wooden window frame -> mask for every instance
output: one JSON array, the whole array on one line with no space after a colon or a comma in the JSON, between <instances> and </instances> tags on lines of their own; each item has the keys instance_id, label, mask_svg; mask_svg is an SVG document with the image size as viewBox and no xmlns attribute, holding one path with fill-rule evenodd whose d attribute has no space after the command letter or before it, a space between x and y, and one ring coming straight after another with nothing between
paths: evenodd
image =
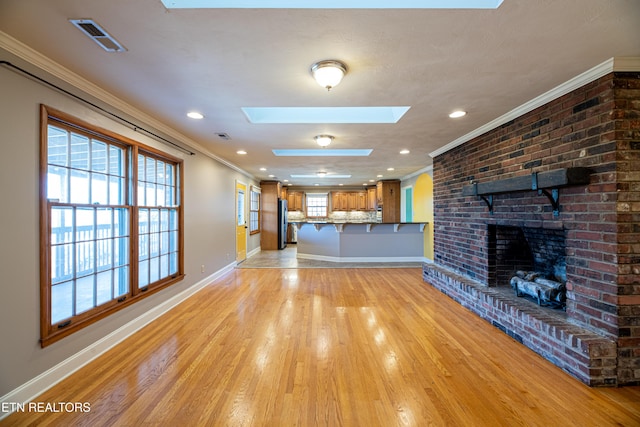
<instances>
[{"instance_id":1,"label":"wooden window frame","mask_svg":"<svg viewBox=\"0 0 640 427\"><path fill-rule=\"evenodd\" d=\"M261 230L260 226L261 220L261 190L259 187L251 186L250 189L250 206L249 223L250 235L258 234ZM258 195L257 196L257 201L254 200L254 194ZM254 201L258 205L256 206L254 205ZM255 222L255 228L253 227Z\"/></svg>"},{"instance_id":2,"label":"wooden window frame","mask_svg":"<svg viewBox=\"0 0 640 427\"><path fill-rule=\"evenodd\" d=\"M40 316L41 334L40 345L45 347L145 298L184 279L184 215L183 160L113 132L96 126L58 110L41 104L40 109L40 188L39 192L40 208L40 287L41 301ZM125 172L124 196L125 204L119 207L129 209L128 228L129 233L128 254L129 271L128 292L119 297L53 324L51 320L51 227L50 211L52 202L48 200L47 180L48 172L48 128L50 124L118 146L125 148L124 164ZM175 196L176 204L170 209L176 209L178 233L177 244L177 272L139 289L138 285L138 210L137 183L138 167L137 162L139 152L149 155L175 166L176 192ZM66 203L65 206L77 206L77 203Z\"/></svg>"},{"instance_id":3,"label":"wooden window frame","mask_svg":"<svg viewBox=\"0 0 640 427\"><path fill-rule=\"evenodd\" d=\"M306 193L305 197L304 206L307 217L312 218L324 218L328 217L329 211L329 193ZM325 202L324 207L324 215L314 215L313 212L314 209L310 209L309 201L314 199L324 199ZM315 206L310 207L314 208Z\"/></svg>"}]
</instances>

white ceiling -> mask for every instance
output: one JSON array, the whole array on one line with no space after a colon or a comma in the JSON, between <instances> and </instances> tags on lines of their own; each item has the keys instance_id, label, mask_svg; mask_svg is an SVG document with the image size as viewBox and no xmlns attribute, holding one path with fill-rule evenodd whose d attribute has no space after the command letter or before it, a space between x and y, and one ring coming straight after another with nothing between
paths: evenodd
<instances>
[{"instance_id":1,"label":"white ceiling","mask_svg":"<svg viewBox=\"0 0 640 427\"><path fill-rule=\"evenodd\" d=\"M288 179L291 174L307 174L319 171L352 175L352 179L289 179L293 185L329 184L360 185L381 175L386 179L406 177L431 165L430 153L612 57L640 57L640 0L505 0L497 10L206 9L166 9L160 0L0 0L0 30L174 129L179 134L258 179ZM250 124L241 107L345 107L350 106L412 106L397 124ZM373 148L370 157L321 158L275 157L271 149L316 148L313 136L324 133L336 136L331 148ZM335 58L347 64L349 71L341 84L328 93L314 82L308 69L314 62ZM67 21L74 18L92 18L128 49L122 53L107 53ZM202 112L206 118L197 122L185 116L190 109ZM467 110L467 116L456 120L447 117L455 109ZM219 139L216 133L228 133L230 140ZM245 157L235 154L240 148L249 152ZM401 149L410 149L410 155L398 154Z\"/></svg>"}]
</instances>

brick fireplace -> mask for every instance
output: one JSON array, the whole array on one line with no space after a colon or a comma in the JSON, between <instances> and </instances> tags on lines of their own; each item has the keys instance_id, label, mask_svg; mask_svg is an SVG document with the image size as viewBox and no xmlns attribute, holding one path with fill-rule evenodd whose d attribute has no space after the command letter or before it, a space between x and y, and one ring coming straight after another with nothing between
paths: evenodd
<instances>
[{"instance_id":1,"label":"brick fireplace","mask_svg":"<svg viewBox=\"0 0 640 427\"><path fill-rule=\"evenodd\" d=\"M640 385L640 72L612 72L463 144L434 157L434 262L424 264L424 280L586 384L596 386ZM552 310L515 296L505 280L513 269L532 258L518 244L506 243L514 235L521 235L528 242L540 235L545 244L527 243L535 259L545 258L545 252L558 251L550 256L556 261L542 260L566 276L566 310ZM538 191L534 175L574 168L588 170L585 183L568 182ZM532 177L532 188L494 192L491 197L474 192L480 183L498 183L525 176ZM509 254L506 258L499 255L501 251Z\"/></svg>"}]
</instances>

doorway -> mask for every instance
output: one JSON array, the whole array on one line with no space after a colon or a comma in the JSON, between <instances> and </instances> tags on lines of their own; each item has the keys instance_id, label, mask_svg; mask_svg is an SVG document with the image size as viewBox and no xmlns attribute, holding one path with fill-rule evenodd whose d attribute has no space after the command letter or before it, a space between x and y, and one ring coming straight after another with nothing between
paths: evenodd
<instances>
[{"instance_id":1,"label":"doorway","mask_svg":"<svg viewBox=\"0 0 640 427\"><path fill-rule=\"evenodd\" d=\"M246 201L247 185L243 183L236 181L236 257L236 262L241 262L246 259L247 251L247 233L246 210Z\"/></svg>"}]
</instances>

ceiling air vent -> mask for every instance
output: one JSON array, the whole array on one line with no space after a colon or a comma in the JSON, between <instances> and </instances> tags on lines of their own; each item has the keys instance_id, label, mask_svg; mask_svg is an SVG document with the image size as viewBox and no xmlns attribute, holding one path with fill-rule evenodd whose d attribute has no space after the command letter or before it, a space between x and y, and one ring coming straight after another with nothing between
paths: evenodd
<instances>
[{"instance_id":1,"label":"ceiling air vent","mask_svg":"<svg viewBox=\"0 0 640 427\"><path fill-rule=\"evenodd\" d=\"M105 50L109 52L121 52L126 50L117 40L110 35L101 27L97 23L90 19L69 19L70 22L93 40Z\"/></svg>"},{"instance_id":2,"label":"ceiling air vent","mask_svg":"<svg viewBox=\"0 0 640 427\"><path fill-rule=\"evenodd\" d=\"M225 140L229 140L231 139L229 135L226 133L220 132L215 134L221 139Z\"/></svg>"}]
</instances>

